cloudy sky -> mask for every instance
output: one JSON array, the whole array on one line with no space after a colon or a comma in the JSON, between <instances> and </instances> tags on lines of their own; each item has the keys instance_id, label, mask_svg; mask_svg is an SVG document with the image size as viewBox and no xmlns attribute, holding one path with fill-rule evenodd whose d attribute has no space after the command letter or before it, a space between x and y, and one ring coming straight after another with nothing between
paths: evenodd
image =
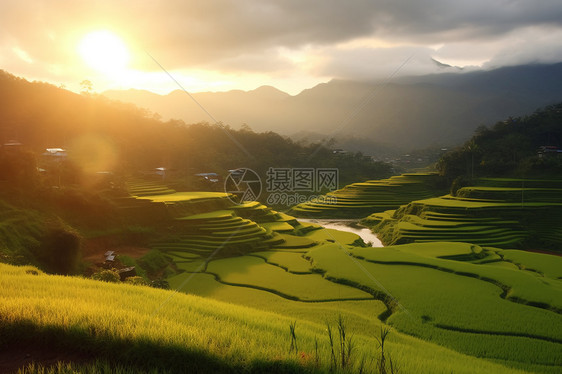
<instances>
[{"instance_id":1,"label":"cloudy sky","mask_svg":"<svg viewBox=\"0 0 562 374\"><path fill-rule=\"evenodd\" d=\"M469 69L488 68L534 62L562 62L562 0L409 0L208 0L128 1L114 0L80 1L1 0L0 5L0 69L28 79L45 81L79 91L81 80L90 79L94 90L137 88L165 93L178 88L176 81L190 92L256 88L268 84L292 94L334 78L367 80L402 75L430 73L442 71L434 61Z\"/></svg>"}]
</instances>

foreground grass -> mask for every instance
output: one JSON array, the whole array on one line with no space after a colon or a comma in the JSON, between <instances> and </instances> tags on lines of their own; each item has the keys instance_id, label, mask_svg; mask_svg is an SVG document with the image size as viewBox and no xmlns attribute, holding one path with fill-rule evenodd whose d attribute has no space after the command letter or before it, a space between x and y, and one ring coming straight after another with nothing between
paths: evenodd
<instances>
[{"instance_id":1,"label":"foreground grass","mask_svg":"<svg viewBox=\"0 0 562 374\"><path fill-rule=\"evenodd\" d=\"M143 287L99 282L77 278L45 275L30 267L16 267L0 264L0 346L4 348L17 346L59 351L63 356L78 352L100 362L111 362L112 367L132 368L137 372L149 372L153 370L175 372L329 372L329 347L325 337L325 325L298 319L296 325L299 355L289 353L290 339L287 327L296 320L290 317L194 296ZM519 372L497 364L462 355L450 350L409 337L403 337L401 342L389 341L386 346L395 361L400 363L403 372L430 373L500 373ZM372 336L355 335L357 366L361 357L374 360L376 343ZM76 371L87 372L89 363L79 363ZM319 347L318 367L313 359L316 341Z\"/></svg>"}]
</instances>

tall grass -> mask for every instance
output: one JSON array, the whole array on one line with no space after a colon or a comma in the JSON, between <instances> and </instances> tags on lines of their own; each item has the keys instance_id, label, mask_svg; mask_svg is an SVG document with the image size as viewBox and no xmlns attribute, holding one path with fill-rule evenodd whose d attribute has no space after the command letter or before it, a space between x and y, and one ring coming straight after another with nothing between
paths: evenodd
<instances>
[{"instance_id":1,"label":"tall grass","mask_svg":"<svg viewBox=\"0 0 562 374\"><path fill-rule=\"evenodd\" d=\"M69 277L45 275L31 267L16 267L0 264L0 347L16 343L52 349L60 353L86 352L100 360L141 372L154 370L176 372L198 372L329 372L330 357L328 343L316 338L324 333L321 325L276 314L169 291ZM496 364L461 355L441 347L403 336L403 344L392 343L392 351L397 353L398 361L409 371L422 373L502 373L517 372ZM352 357L360 357L368 353L376 343L373 337L355 335ZM296 357L288 352L287 325L294 321L299 324L295 336L298 340L298 351L305 353ZM318 367L312 358L316 351L319 363ZM347 365L353 371L359 366ZM441 360L431 360L437 354ZM465 368L468 361L470 370Z\"/></svg>"}]
</instances>

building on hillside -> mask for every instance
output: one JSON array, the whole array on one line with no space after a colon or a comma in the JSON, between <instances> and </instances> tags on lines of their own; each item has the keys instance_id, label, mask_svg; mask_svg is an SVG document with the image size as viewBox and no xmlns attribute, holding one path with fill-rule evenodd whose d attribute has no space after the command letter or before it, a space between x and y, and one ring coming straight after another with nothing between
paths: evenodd
<instances>
[{"instance_id":1,"label":"building on hillside","mask_svg":"<svg viewBox=\"0 0 562 374\"><path fill-rule=\"evenodd\" d=\"M162 177L162 179L165 179L167 170L165 167L158 167L153 170L155 170L155 174Z\"/></svg>"},{"instance_id":2,"label":"building on hillside","mask_svg":"<svg viewBox=\"0 0 562 374\"><path fill-rule=\"evenodd\" d=\"M199 173L194 175L198 177L203 181L207 181L210 182L215 183L219 182L219 177L217 173Z\"/></svg>"},{"instance_id":3,"label":"building on hillside","mask_svg":"<svg viewBox=\"0 0 562 374\"><path fill-rule=\"evenodd\" d=\"M51 160L57 161L61 161L67 158L67 152L65 149L61 148L46 148L42 155L47 158Z\"/></svg>"},{"instance_id":4,"label":"building on hillside","mask_svg":"<svg viewBox=\"0 0 562 374\"><path fill-rule=\"evenodd\" d=\"M337 149L333 149L332 152L334 154L346 154L347 152L346 150L339 148Z\"/></svg>"},{"instance_id":5,"label":"building on hillside","mask_svg":"<svg viewBox=\"0 0 562 374\"><path fill-rule=\"evenodd\" d=\"M126 267L118 270L118 273L121 281L125 281L128 278L137 276L135 266L130 266L132 267Z\"/></svg>"},{"instance_id":6,"label":"building on hillside","mask_svg":"<svg viewBox=\"0 0 562 374\"><path fill-rule=\"evenodd\" d=\"M18 151L21 149L22 145L23 144L15 140L11 140L6 143L3 144L1 148L2 148L3 151Z\"/></svg>"}]
</instances>

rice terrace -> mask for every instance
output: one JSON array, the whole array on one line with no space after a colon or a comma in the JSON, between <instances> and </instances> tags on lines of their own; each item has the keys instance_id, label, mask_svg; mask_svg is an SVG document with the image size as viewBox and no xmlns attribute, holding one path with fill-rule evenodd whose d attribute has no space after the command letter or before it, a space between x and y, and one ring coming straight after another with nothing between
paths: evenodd
<instances>
[{"instance_id":1,"label":"rice terrace","mask_svg":"<svg viewBox=\"0 0 562 374\"><path fill-rule=\"evenodd\" d=\"M137 373L532 374L562 374L562 25L562 5L547 1L531 5L521 2L405 2L271 2L110 2L53 4L7 0L0 5L0 84L0 374Z\"/></svg>"}]
</instances>

